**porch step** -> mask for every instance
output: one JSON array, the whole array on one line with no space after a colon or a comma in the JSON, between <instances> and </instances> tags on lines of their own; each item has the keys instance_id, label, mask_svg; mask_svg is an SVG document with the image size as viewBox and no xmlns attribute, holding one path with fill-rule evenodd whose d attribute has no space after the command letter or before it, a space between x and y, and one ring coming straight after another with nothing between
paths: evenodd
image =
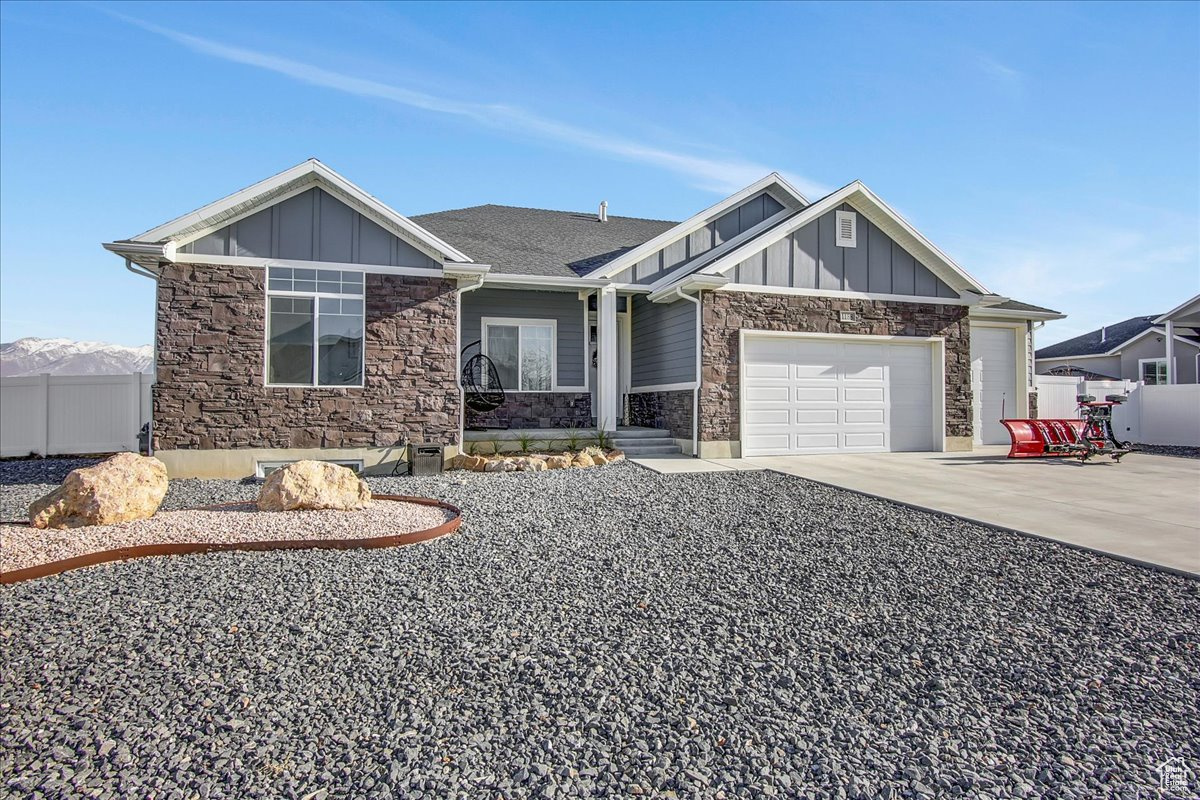
<instances>
[{"instance_id":1,"label":"porch step","mask_svg":"<svg viewBox=\"0 0 1200 800\"><path fill-rule=\"evenodd\" d=\"M682 453L681 447L677 444L672 443L664 444L651 444L623 445L617 443L616 448L622 450L627 457L633 458L646 456L665 455L677 455Z\"/></svg>"},{"instance_id":2,"label":"porch step","mask_svg":"<svg viewBox=\"0 0 1200 800\"><path fill-rule=\"evenodd\" d=\"M666 430L646 428L619 428L613 439L614 446L630 457L680 454L682 450L672 437L670 432Z\"/></svg>"}]
</instances>

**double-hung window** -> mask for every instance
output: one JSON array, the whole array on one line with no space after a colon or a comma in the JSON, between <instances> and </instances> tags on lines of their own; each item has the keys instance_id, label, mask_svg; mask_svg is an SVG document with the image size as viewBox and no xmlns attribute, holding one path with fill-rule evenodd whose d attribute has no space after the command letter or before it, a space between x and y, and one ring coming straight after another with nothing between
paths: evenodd
<instances>
[{"instance_id":1,"label":"double-hung window","mask_svg":"<svg viewBox=\"0 0 1200 800\"><path fill-rule=\"evenodd\" d=\"M1165 359L1144 359L1140 361L1141 371L1141 380L1147 385L1158 385L1167 384L1168 376L1167 360Z\"/></svg>"},{"instance_id":2,"label":"double-hung window","mask_svg":"<svg viewBox=\"0 0 1200 800\"><path fill-rule=\"evenodd\" d=\"M482 352L493 361L501 386L497 387L507 391L550 391L554 388L556 324L554 320L524 320L493 318L483 318Z\"/></svg>"},{"instance_id":3,"label":"double-hung window","mask_svg":"<svg viewBox=\"0 0 1200 800\"><path fill-rule=\"evenodd\" d=\"M355 271L276 267L268 267L268 319L266 381L268 385L313 386L362 386L364 350L364 273Z\"/></svg>"}]
</instances>

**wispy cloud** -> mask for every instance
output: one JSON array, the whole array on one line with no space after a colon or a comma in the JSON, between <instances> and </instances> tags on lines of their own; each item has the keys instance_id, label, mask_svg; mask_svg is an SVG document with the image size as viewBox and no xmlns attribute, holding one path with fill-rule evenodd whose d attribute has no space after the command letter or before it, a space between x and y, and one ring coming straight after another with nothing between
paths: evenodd
<instances>
[{"instance_id":1,"label":"wispy cloud","mask_svg":"<svg viewBox=\"0 0 1200 800\"><path fill-rule=\"evenodd\" d=\"M1198 289L1194 271L1200 252L1187 236L1174 236L1158 245L1146 233L1128 228L1082 226L1071 228L1069 235L1054 236L1032 231L1022 240L960 242L954 249L991 291L1020 300L1049 306L1068 314L1068 319L1053 323L1038 344L1047 344L1140 314L1161 313Z\"/></svg>"},{"instance_id":2,"label":"wispy cloud","mask_svg":"<svg viewBox=\"0 0 1200 800\"><path fill-rule=\"evenodd\" d=\"M995 83L1008 92L1016 94L1022 90L1026 77L1023 72L986 54L975 53L975 62L978 68Z\"/></svg>"},{"instance_id":3,"label":"wispy cloud","mask_svg":"<svg viewBox=\"0 0 1200 800\"><path fill-rule=\"evenodd\" d=\"M537 114L512 105L470 102L435 95L411 88L343 73L277 55L227 44L181 32L110 11L109 13L143 29L164 37L200 54L279 74L297 81L361 97L380 99L428 112L460 117L481 125L542 138L627 161L646 164L684 176L700 188L727 193L739 189L772 171L770 167L739 158L718 158L679 152L626 138L598 132ZM790 174L785 177L811 199L826 194L827 188L802 176Z\"/></svg>"}]
</instances>

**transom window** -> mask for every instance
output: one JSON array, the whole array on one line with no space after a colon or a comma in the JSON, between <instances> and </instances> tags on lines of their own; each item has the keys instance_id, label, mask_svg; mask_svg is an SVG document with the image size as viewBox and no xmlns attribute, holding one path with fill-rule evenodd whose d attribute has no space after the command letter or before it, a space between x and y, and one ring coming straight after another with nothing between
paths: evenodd
<instances>
[{"instance_id":1,"label":"transom window","mask_svg":"<svg viewBox=\"0 0 1200 800\"><path fill-rule=\"evenodd\" d=\"M364 293L363 272L300 268L270 267L268 277L267 384L298 386L361 386L363 382L364 333Z\"/></svg>"},{"instance_id":2,"label":"transom window","mask_svg":"<svg viewBox=\"0 0 1200 800\"><path fill-rule=\"evenodd\" d=\"M1141 361L1141 380L1147 385L1159 385L1166 384L1168 380L1168 376L1167 363L1166 359L1150 359Z\"/></svg>"},{"instance_id":3,"label":"transom window","mask_svg":"<svg viewBox=\"0 0 1200 800\"><path fill-rule=\"evenodd\" d=\"M551 391L555 383L555 358L556 320L520 320L495 318L491 319L483 318L482 351L495 365L502 389L509 391Z\"/></svg>"}]
</instances>

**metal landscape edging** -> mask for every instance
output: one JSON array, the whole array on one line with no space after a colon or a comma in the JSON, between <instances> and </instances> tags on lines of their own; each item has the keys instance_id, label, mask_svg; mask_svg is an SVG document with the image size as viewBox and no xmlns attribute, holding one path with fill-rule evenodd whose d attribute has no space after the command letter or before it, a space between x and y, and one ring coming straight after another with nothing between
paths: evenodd
<instances>
[{"instance_id":1,"label":"metal landscape edging","mask_svg":"<svg viewBox=\"0 0 1200 800\"><path fill-rule=\"evenodd\" d=\"M461 526L462 510L446 502L430 498L396 495L374 495L372 499L436 506L453 513L454 518L432 528L400 534L354 539L312 539L202 543L167 543L131 546L100 551L0 573L0 584L13 584L37 578L50 576L79 568L143 557L215 552L320 549L344 550L355 549L371 549L409 545L438 538L453 532ZM196 510L213 509L245 504L252 501L238 501L179 510Z\"/></svg>"}]
</instances>

